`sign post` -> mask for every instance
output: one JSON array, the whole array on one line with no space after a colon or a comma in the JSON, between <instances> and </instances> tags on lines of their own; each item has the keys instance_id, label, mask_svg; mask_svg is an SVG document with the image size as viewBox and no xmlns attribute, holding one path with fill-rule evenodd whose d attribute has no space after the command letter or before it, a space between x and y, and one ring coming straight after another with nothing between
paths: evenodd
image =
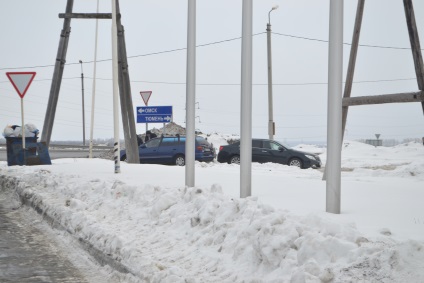
<instances>
[{"instance_id":1,"label":"sign post","mask_svg":"<svg viewBox=\"0 0 424 283\"><path fill-rule=\"evenodd\" d=\"M21 125L22 135L22 144L24 155L24 160L25 158L25 139L24 108L23 99L26 93L36 74L36 72L7 72L6 74L8 78L14 87L21 99L21 119L22 127Z\"/></svg>"},{"instance_id":2,"label":"sign post","mask_svg":"<svg viewBox=\"0 0 424 283\"><path fill-rule=\"evenodd\" d=\"M148 106L148 102L150 97L152 93L152 91L140 91L140 94L145 104L145 106ZM146 123L146 134L148 130L148 123Z\"/></svg>"}]
</instances>

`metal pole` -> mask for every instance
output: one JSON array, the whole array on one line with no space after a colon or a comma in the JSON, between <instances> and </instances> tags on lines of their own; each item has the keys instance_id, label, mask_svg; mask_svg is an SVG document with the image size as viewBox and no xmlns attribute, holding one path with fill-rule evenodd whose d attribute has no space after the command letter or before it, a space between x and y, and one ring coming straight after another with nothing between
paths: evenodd
<instances>
[{"instance_id":1,"label":"metal pole","mask_svg":"<svg viewBox=\"0 0 424 283\"><path fill-rule=\"evenodd\" d=\"M92 158L93 141L94 123L95 96L96 88L96 75L97 57L98 37L98 19L96 19L95 40L94 62L93 73L92 95L91 119L90 133L89 154L89 158ZM97 0L97 8L96 13L99 13L99 0Z\"/></svg>"},{"instance_id":2,"label":"metal pole","mask_svg":"<svg viewBox=\"0 0 424 283\"><path fill-rule=\"evenodd\" d=\"M119 134L119 99L118 76L118 46L117 33L116 4L116 0L112 0L112 52L113 74L113 105L114 127L114 158L115 168L114 173L120 173L120 160L119 155L120 151Z\"/></svg>"},{"instance_id":3,"label":"metal pole","mask_svg":"<svg viewBox=\"0 0 424 283\"><path fill-rule=\"evenodd\" d=\"M240 197L242 198L251 196L251 172L252 150L252 22L253 0L243 0L242 17L242 43L241 66L241 133L240 156Z\"/></svg>"},{"instance_id":4,"label":"metal pole","mask_svg":"<svg viewBox=\"0 0 424 283\"><path fill-rule=\"evenodd\" d=\"M270 14L272 11L278 8L278 6L274 6L269 12L268 16L269 20L266 31L267 31L267 48L268 70L268 101L269 115L268 128L269 140L273 140L275 133L275 127L273 119L273 95L272 90L273 92L272 79L272 64L271 43L271 33Z\"/></svg>"},{"instance_id":5,"label":"metal pole","mask_svg":"<svg viewBox=\"0 0 424 283\"><path fill-rule=\"evenodd\" d=\"M188 187L194 187L195 183L195 116L195 93L196 71L196 0L188 0L188 18L187 41L187 54L186 99L186 133L185 156L186 160L185 169L185 185Z\"/></svg>"},{"instance_id":6,"label":"metal pole","mask_svg":"<svg viewBox=\"0 0 424 283\"><path fill-rule=\"evenodd\" d=\"M146 129L145 134L146 132L145 137L146 137L148 129L148 124L146 121ZM148 106L148 102L146 102L145 106L146 104L146 108Z\"/></svg>"},{"instance_id":7,"label":"metal pole","mask_svg":"<svg viewBox=\"0 0 424 283\"><path fill-rule=\"evenodd\" d=\"M328 77L328 106L327 129L327 159L326 170L327 174L326 191L326 211L331 213L340 214L341 206L341 152L340 148L342 141L342 85L343 63L343 0L331 0L330 5L329 50Z\"/></svg>"},{"instance_id":8,"label":"metal pole","mask_svg":"<svg viewBox=\"0 0 424 283\"><path fill-rule=\"evenodd\" d=\"M23 158L24 158L23 161L26 166L26 152L25 147L26 149L25 140L25 132L24 115L24 106L23 97L21 97L21 118L22 124L21 128L22 134L22 140Z\"/></svg>"},{"instance_id":9,"label":"metal pole","mask_svg":"<svg viewBox=\"0 0 424 283\"><path fill-rule=\"evenodd\" d=\"M82 119L83 137L83 144L85 147L85 114L84 99L84 79L83 68L83 64L82 60L79 60L79 62L81 65L81 75L82 93Z\"/></svg>"}]
</instances>

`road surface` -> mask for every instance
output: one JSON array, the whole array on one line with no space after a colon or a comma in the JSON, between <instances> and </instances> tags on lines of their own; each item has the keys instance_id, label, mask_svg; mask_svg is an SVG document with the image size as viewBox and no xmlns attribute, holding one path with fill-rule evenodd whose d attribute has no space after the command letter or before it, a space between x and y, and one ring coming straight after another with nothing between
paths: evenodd
<instances>
[{"instance_id":1,"label":"road surface","mask_svg":"<svg viewBox=\"0 0 424 283\"><path fill-rule=\"evenodd\" d=\"M48 232L49 226L45 225L44 229L40 229L41 225L40 221L28 214L25 208L20 207L18 202L10 202L10 199L2 197L0 199L0 282L41 283L55 282L59 283L70 282L86 283L95 282L100 282L101 278L94 274L90 275L92 272L76 266L69 257L70 253L66 250L58 243L54 234ZM74 248L73 253L77 252Z\"/></svg>"}]
</instances>

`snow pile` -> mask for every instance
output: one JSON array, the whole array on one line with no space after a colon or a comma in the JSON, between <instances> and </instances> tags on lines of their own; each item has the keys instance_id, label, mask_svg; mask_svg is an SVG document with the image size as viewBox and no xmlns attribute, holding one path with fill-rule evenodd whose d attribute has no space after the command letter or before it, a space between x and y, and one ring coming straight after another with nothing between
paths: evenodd
<instances>
[{"instance_id":1,"label":"snow pile","mask_svg":"<svg viewBox=\"0 0 424 283\"><path fill-rule=\"evenodd\" d=\"M424 147L415 143L391 148L374 147L354 142L344 144L342 166L352 170L344 170L342 176L342 215L325 214L325 183L319 170L295 168L278 164L252 164L252 197L239 199L240 165L213 163L207 164L196 162L196 187L188 188L183 185L185 168L176 166L121 164L121 174L113 174L113 162L100 159L62 159L53 161L53 166L7 167L5 163L0 163L0 197L11 199L10 204L18 207L19 196L71 234L123 265L142 282L287 282L295 283L324 282L424 282L424 209L422 204L424 175ZM210 135L211 142L219 143L219 137ZM302 145L303 149L315 147Z\"/></svg>"},{"instance_id":2,"label":"snow pile","mask_svg":"<svg viewBox=\"0 0 424 283\"><path fill-rule=\"evenodd\" d=\"M290 148L300 151L320 155L326 152L326 149L322 147L316 145L304 144L300 144Z\"/></svg>"}]
</instances>

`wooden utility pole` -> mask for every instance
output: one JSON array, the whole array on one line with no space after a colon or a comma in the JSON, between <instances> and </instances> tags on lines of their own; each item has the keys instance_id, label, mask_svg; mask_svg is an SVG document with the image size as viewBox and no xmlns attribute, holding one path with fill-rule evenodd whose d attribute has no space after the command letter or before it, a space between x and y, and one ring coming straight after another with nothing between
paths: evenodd
<instances>
[{"instance_id":1,"label":"wooden utility pole","mask_svg":"<svg viewBox=\"0 0 424 283\"><path fill-rule=\"evenodd\" d=\"M361 29L365 0L358 0L358 4L357 9L354 29L353 31L352 42L347 72L345 85L343 98L349 98L351 95L352 86L353 82L354 72L356 64L357 53L359 44L360 33ZM342 106L342 141L343 141L346 124L348 111L348 106Z\"/></svg>"},{"instance_id":2,"label":"wooden utility pole","mask_svg":"<svg viewBox=\"0 0 424 283\"><path fill-rule=\"evenodd\" d=\"M62 31L61 31L59 44L53 76L52 81L49 98L42 133L40 142L45 142L47 146L49 146L57 105L59 93L63 75L64 68L66 61L66 56L71 29L70 25L71 21L71 18L65 18ZM67 0L66 13L68 14L72 13L73 6L74 0Z\"/></svg>"},{"instance_id":3,"label":"wooden utility pole","mask_svg":"<svg viewBox=\"0 0 424 283\"><path fill-rule=\"evenodd\" d=\"M424 67L420 44L415 18L412 0L403 0L408 30L411 46L417 80L419 91L415 92L399 93L368 96L355 97L351 97L351 92L355 65L361 27L362 17L364 6L364 0L358 0L358 5L353 36L351 51L342 105L343 109L342 118L342 129L344 134L347 117L348 107L351 106L377 104L394 103L421 102L422 108L424 114Z\"/></svg>"},{"instance_id":4,"label":"wooden utility pole","mask_svg":"<svg viewBox=\"0 0 424 283\"><path fill-rule=\"evenodd\" d=\"M424 67L420 44L415 18L412 0L403 0L412 53L413 56L418 86L420 91L414 92L388 94L356 97L351 97L351 93L357 54L358 50L360 33L361 29L365 0L358 0L357 10L356 15L349 61L342 103L342 137L344 137L349 106L369 105L374 104L396 103L417 102L421 102L422 108L424 114ZM326 168L323 175L323 180L326 180Z\"/></svg>"},{"instance_id":5,"label":"wooden utility pole","mask_svg":"<svg viewBox=\"0 0 424 283\"><path fill-rule=\"evenodd\" d=\"M127 152L127 163L139 163L139 155L135 123L134 110L131 94L131 90L128 66L124 30L124 28L121 23L121 17L117 17L118 45L119 82L120 100L122 120L124 132L125 147ZM116 7L118 15L120 15L119 1L116 0Z\"/></svg>"},{"instance_id":6,"label":"wooden utility pole","mask_svg":"<svg viewBox=\"0 0 424 283\"><path fill-rule=\"evenodd\" d=\"M404 7L409 35L411 47L414 63L417 80L419 90L424 91L424 71L423 60L421 50L419 37L416 24L414 11L413 7L412 0L404 0ZM421 102L422 106L423 113L424 115L424 100Z\"/></svg>"},{"instance_id":7,"label":"wooden utility pole","mask_svg":"<svg viewBox=\"0 0 424 283\"><path fill-rule=\"evenodd\" d=\"M132 163L139 163L139 157L133 105L132 101L126 49L124 33L124 29L121 23L121 16L119 10L119 1L116 0L118 37L119 82L122 121L123 125L125 143L127 154L127 162ZM64 25L61 34L53 79L42 133L41 141L48 145L50 142L59 93L65 64L70 31L70 23L72 18L83 19L112 19L111 13L86 13L73 13L72 11L74 0L68 0L66 9L66 13L59 14L59 18L64 18Z\"/></svg>"}]
</instances>

